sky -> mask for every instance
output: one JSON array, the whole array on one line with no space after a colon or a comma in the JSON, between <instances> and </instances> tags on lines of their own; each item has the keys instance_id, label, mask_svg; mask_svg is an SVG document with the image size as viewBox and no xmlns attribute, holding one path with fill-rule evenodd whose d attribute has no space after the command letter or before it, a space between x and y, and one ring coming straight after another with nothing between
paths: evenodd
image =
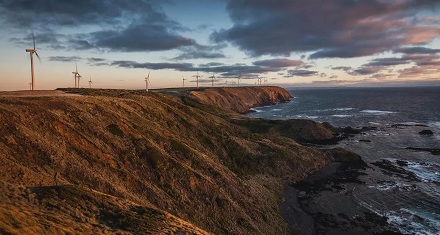
<instances>
[{"instance_id":1,"label":"sky","mask_svg":"<svg viewBox=\"0 0 440 235\"><path fill-rule=\"evenodd\" d=\"M395 86L440 85L440 0L194 0L74 0L0 0L0 90L27 90L31 81L29 53L24 50L33 47L33 34L41 61L35 59L35 89L48 90L63 87L75 87L73 73L76 65L82 77L80 87L88 87L90 79L94 88L144 89L145 77L150 73L150 88L181 87L185 78L185 86L195 86L197 72L200 76L200 86L211 86L214 78L214 86L236 86L241 76L240 85L255 85L259 77L264 85L333 87L337 86Z\"/></svg>"}]
</instances>

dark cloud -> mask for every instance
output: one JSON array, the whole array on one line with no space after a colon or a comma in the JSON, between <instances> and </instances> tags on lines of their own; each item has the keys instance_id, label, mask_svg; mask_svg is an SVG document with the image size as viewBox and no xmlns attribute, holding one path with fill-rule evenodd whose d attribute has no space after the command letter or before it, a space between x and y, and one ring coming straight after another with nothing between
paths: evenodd
<instances>
[{"instance_id":1,"label":"dark cloud","mask_svg":"<svg viewBox=\"0 0 440 235\"><path fill-rule=\"evenodd\" d=\"M336 70L340 70L348 72L349 71L353 70L353 68L348 66L334 66L336 67L331 67L331 69Z\"/></svg>"},{"instance_id":2,"label":"dark cloud","mask_svg":"<svg viewBox=\"0 0 440 235\"><path fill-rule=\"evenodd\" d=\"M407 58L404 57L400 58L378 58L374 59L364 66L392 66L406 64L410 63L410 60Z\"/></svg>"},{"instance_id":3,"label":"dark cloud","mask_svg":"<svg viewBox=\"0 0 440 235\"><path fill-rule=\"evenodd\" d=\"M393 50L394 53L414 54L433 54L440 53L440 49L435 49L423 47L407 47L405 48L401 48Z\"/></svg>"},{"instance_id":4,"label":"dark cloud","mask_svg":"<svg viewBox=\"0 0 440 235\"><path fill-rule=\"evenodd\" d=\"M440 66L436 65L438 66L415 66L401 70L397 71L399 72L399 77L404 78L413 77L417 78L421 78L423 76L430 76L432 75L438 78L438 74L440 73Z\"/></svg>"},{"instance_id":5,"label":"dark cloud","mask_svg":"<svg viewBox=\"0 0 440 235\"><path fill-rule=\"evenodd\" d=\"M138 0L125 1L121 0L94 0L96 1L82 0L71 1L69 0L40 0L36 1L22 0L0 0L0 11L4 19L7 23L21 27L27 27L34 26L39 27L62 26L69 26L76 27L80 25L93 25L97 23L112 25L117 25L121 23L127 14L139 15L143 12L154 19L165 18L156 3L158 1Z\"/></svg>"},{"instance_id":6,"label":"dark cloud","mask_svg":"<svg viewBox=\"0 0 440 235\"><path fill-rule=\"evenodd\" d=\"M394 1L372 0L364 0L360 1L354 0L313 0L303 1L281 0L270 1L264 0L229 0L227 9L234 23L233 28L218 30L211 35L211 39L217 42L226 41L230 42L246 52L254 56L265 55L288 55L293 52L313 52L310 58L337 57L346 58L370 55L380 52L387 51L400 45L413 45L427 42L440 35L440 27L436 25L417 25L411 18L416 12L429 7L434 12L439 10L434 6L440 6L440 1L434 0L398 0Z\"/></svg>"},{"instance_id":7,"label":"dark cloud","mask_svg":"<svg viewBox=\"0 0 440 235\"><path fill-rule=\"evenodd\" d=\"M220 66L224 65L224 63L214 62L209 62L211 63L201 64L200 63L199 67L211 67Z\"/></svg>"},{"instance_id":8,"label":"dark cloud","mask_svg":"<svg viewBox=\"0 0 440 235\"><path fill-rule=\"evenodd\" d=\"M76 56L51 56L53 57L49 57L49 61L66 62L73 62L80 61L81 59L80 57Z\"/></svg>"},{"instance_id":9,"label":"dark cloud","mask_svg":"<svg viewBox=\"0 0 440 235\"><path fill-rule=\"evenodd\" d=\"M350 72L351 75L369 75L377 73L385 69L385 67L377 66L363 66Z\"/></svg>"},{"instance_id":10,"label":"dark cloud","mask_svg":"<svg viewBox=\"0 0 440 235\"><path fill-rule=\"evenodd\" d=\"M300 60L280 59L271 59L267 60L262 60L253 62L254 65L267 67L278 68L296 67L300 67L305 65L307 64Z\"/></svg>"},{"instance_id":11,"label":"dark cloud","mask_svg":"<svg viewBox=\"0 0 440 235\"><path fill-rule=\"evenodd\" d=\"M124 68L139 68L156 70L165 69L183 70L187 70L193 68L193 64L189 63L140 63L133 61L114 61L110 63L107 65L114 66Z\"/></svg>"},{"instance_id":12,"label":"dark cloud","mask_svg":"<svg viewBox=\"0 0 440 235\"><path fill-rule=\"evenodd\" d=\"M226 57L219 49L223 47L225 45L215 46L206 46L198 45L194 45L180 48L180 49L182 53L173 59L176 60L199 59L209 59L226 58Z\"/></svg>"},{"instance_id":13,"label":"dark cloud","mask_svg":"<svg viewBox=\"0 0 440 235\"><path fill-rule=\"evenodd\" d=\"M31 1L27 0L0 0L0 12L4 23L15 27L27 29L32 28L37 32L37 40L51 48L71 50L105 49L115 51L133 52L138 51L159 51L175 49L186 46L197 45L196 41L180 34L187 29L169 18L164 12L160 6L163 2L151 0L134 0L130 1L116 0L98 0L94 1L82 0L75 1L63 0L54 1L48 0ZM98 27L102 30L71 34L54 34L59 29L70 29L74 33L80 27L91 29ZM38 39L46 34L48 39Z\"/></svg>"},{"instance_id":14,"label":"dark cloud","mask_svg":"<svg viewBox=\"0 0 440 235\"><path fill-rule=\"evenodd\" d=\"M307 77L311 76L318 75L318 72L316 71L306 70L298 69L296 70L288 70L288 75L284 76L287 77L295 77L293 76Z\"/></svg>"},{"instance_id":15,"label":"dark cloud","mask_svg":"<svg viewBox=\"0 0 440 235\"><path fill-rule=\"evenodd\" d=\"M90 38L91 43L100 48L105 48L113 50L129 52L140 51L157 51L168 50L185 46L194 45L197 43L192 39L181 36L171 31L164 25L153 25L149 23L134 23L121 30L107 30L91 33Z\"/></svg>"}]
</instances>

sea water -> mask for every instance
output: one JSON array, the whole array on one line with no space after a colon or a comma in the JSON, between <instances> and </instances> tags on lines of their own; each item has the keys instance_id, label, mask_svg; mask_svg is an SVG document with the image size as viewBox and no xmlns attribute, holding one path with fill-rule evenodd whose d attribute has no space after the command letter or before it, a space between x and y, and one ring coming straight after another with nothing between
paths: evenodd
<instances>
[{"instance_id":1,"label":"sea water","mask_svg":"<svg viewBox=\"0 0 440 235\"><path fill-rule=\"evenodd\" d=\"M348 126L356 127L373 126L375 129L342 141L337 146L348 148L361 155L363 160L367 162L370 168L364 170L365 175L361 176L362 184L351 186L357 204L372 212L386 217L389 224L395 227L396 231L405 234L440 234L440 155L434 155L430 152L407 149L408 147L423 149L440 149L440 87L407 87L405 88L345 88L287 89L293 97L291 102L276 105L256 108L249 116L258 118L279 119L310 119L320 122L328 122L335 126L343 127ZM430 130L435 133L431 136L423 136L418 133L423 130Z\"/></svg>"}]
</instances>

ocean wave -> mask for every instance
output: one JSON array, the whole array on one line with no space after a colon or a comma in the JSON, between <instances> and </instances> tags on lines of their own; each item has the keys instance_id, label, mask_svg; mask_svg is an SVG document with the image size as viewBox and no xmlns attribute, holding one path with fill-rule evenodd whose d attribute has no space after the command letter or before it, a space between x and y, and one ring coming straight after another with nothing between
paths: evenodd
<instances>
[{"instance_id":1,"label":"ocean wave","mask_svg":"<svg viewBox=\"0 0 440 235\"><path fill-rule=\"evenodd\" d=\"M312 110L315 112L322 112L337 111L346 111L355 110L355 108L331 108L329 109L324 109Z\"/></svg>"},{"instance_id":2,"label":"ocean wave","mask_svg":"<svg viewBox=\"0 0 440 235\"><path fill-rule=\"evenodd\" d=\"M363 110L359 112L373 115L383 115L396 113L397 112L390 111L374 110Z\"/></svg>"},{"instance_id":3,"label":"ocean wave","mask_svg":"<svg viewBox=\"0 0 440 235\"><path fill-rule=\"evenodd\" d=\"M346 118L353 117L353 115L340 115L336 114L338 115L332 115L332 117L342 118Z\"/></svg>"},{"instance_id":4,"label":"ocean wave","mask_svg":"<svg viewBox=\"0 0 440 235\"><path fill-rule=\"evenodd\" d=\"M398 211L391 211L384 213L379 213L387 217L387 221L388 223L397 227L401 233L407 234L426 235L436 235L440 234L440 215L423 210L411 209L406 208L402 208Z\"/></svg>"},{"instance_id":5,"label":"ocean wave","mask_svg":"<svg viewBox=\"0 0 440 235\"><path fill-rule=\"evenodd\" d=\"M430 122L429 125L436 126L436 127L440 127L440 121L433 121L435 122Z\"/></svg>"},{"instance_id":6,"label":"ocean wave","mask_svg":"<svg viewBox=\"0 0 440 235\"><path fill-rule=\"evenodd\" d=\"M376 185L371 185L367 187L369 188L373 188L382 191L396 190L395 189L406 191L415 190L418 188L414 185L412 185L398 182L388 181L382 181L384 182L380 182Z\"/></svg>"},{"instance_id":7,"label":"ocean wave","mask_svg":"<svg viewBox=\"0 0 440 235\"><path fill-rule=\"evenodd\" d=\"M317 119L321 117L317 116L314 116L302 114L293 116L294 118L307 119Z\"/></svg>"},{"instance_id":8,"label":"ocean wave","mask_svg":"<svg viewBox=\"0 0 440 235\"><path fill-rule=\"evenodd\" d=\"M432 163L431 163L430 163L408 162L407 166L403 167L404 169L413 173L420 179L424 182L440 182L440 166L436 164Z\"/></svg>"},{"instance_id":9,"label":"ocean wave","mask_svg":"<svg viewBox=\"0 0 440 235\"><path fill-rule=\"evenodd\" d=\"M278 112L283 110L284 109L280 109L276 108L271 110L274 112Z\"/></svg>"},{"instance_id":10,"label":"ocean wave","mask_svg":"<svg viewBox=\"0 0 440 235\"><path fill-rule=\"evenodd\" d=\"M250 108L249 110L257 113L261 113L265 111L262 110L257 108Z\"/></svg>"},{"instance_id":11,"label":"ocean wave","mask_svg":"<svg viewBox=\"0 0 440 235\"><path fill-rule=\"evenodd\" d=\"M384 160L388 161L394 165L394 166L412 174L419 180L423 182L440 182L440 165L437 164L432 162L419 162L403 160L395 159L391 158L387 158Z\"/></svg>"}]
</instances>

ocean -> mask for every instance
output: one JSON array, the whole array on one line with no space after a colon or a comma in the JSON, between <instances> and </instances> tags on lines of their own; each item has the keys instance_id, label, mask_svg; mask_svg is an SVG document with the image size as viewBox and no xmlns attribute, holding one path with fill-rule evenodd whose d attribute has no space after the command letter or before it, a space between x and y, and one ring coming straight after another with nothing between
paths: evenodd
<instances>
[{"instance_id":1,"label":"ocean","mask_svg":"<svg viewBox=\"0 0 440 235\"><path fill-rule=\"evenodd\" d=\"M340 211L342 208L334 208L330 205L325 206L316 214L344 214L352 224L359 211L367 211L386 219L386 227L398 234L440 234L440 148L440 87L406 87L402 88L294 88L288 89L293 98L291 102L275 105L255 108L249 116L257 118L278 119L309 119L321 122L326 122L339 127L374 127L375 129L351 137L332 147L344 147L358 153L369 166L362 170L357 182L346 182L339 186L340 190L326 190L314 195L313 200L308 199L307 203L315 203L320 205L330 200L322 200L322 197L332 198L331 202L335 205L346 203L349 190L351 207L359 209ZM423 135L419 133L427 130L432 131L434 135Z\"/></svg>"}]
</instances>

